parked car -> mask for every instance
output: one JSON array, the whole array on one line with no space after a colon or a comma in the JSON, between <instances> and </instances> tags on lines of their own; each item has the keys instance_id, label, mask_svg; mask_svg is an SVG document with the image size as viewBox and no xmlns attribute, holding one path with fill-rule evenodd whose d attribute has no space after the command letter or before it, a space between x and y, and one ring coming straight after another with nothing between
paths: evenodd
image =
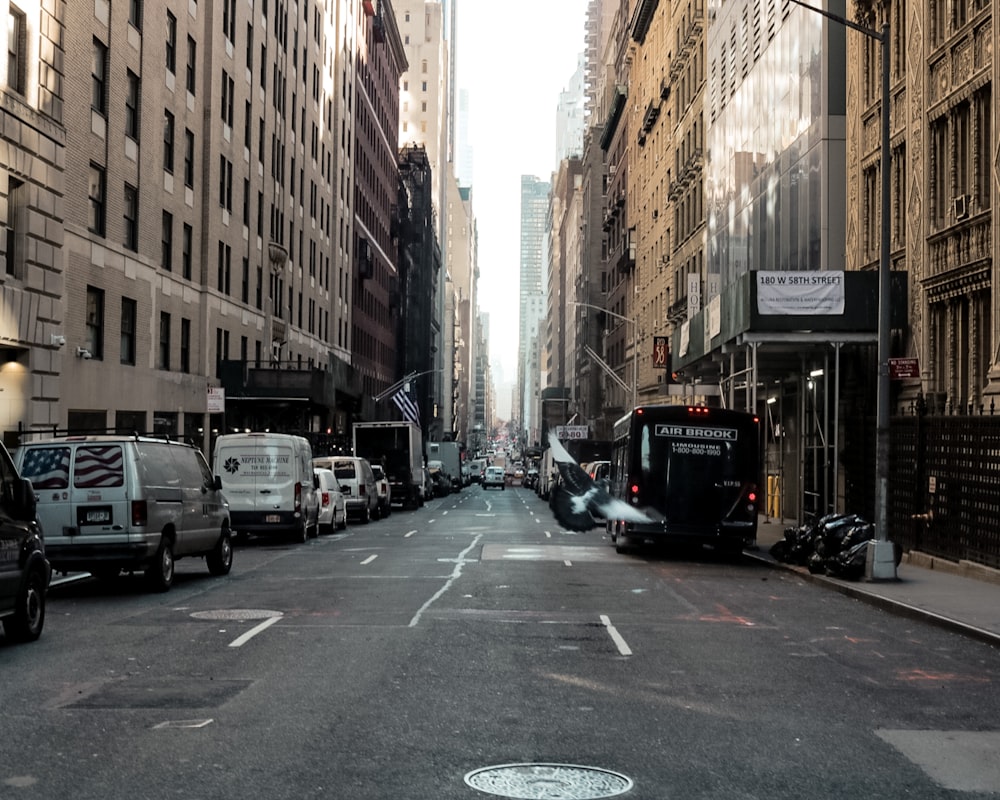
<instances>
[{"instance_id":1,"label":"parked car","mask_svg":"<svg viewBox=\"0 0 1000 800\"><path fill-rule=\"evenodd\" d=\"M537 469L533 468L529 468L522 482L522 485L527 488L536 489L538 482L539 473Z\"/></svg>"},{"instance_id":2,"label":"parked car","mask_svg":"<svg viewBox=\"0 0 1000 800\"><path fill-rule=\"evenodd\" d=\"M435 487L434 482L427 467L421 467L421 489L420 504L422 505L428 500L434 498L434 491Z\"/></svg>"},{"instance_id":3,"label":"parked car","mask_svg":"<svg viewBox=\"0 0 1000 800\"><path fill-rule=\"evenodd\" d=\"M390 482L384 471L383 466L376 464L371 464L371 468L373 472L377 489L377 518L388 517L391 513L391 498L392 494Z\"/></svg>"},{"instance_id":4,"label":"parked car","mask_svg":"<svg viewBox=\"0 0 1000 800\"><path fill-rule=\"evenodd\" d=\"M229 504L219 476L213 474L200 450L191 445L136 435L61 436L20 445L15 459L23 477L31 480L36 494L38 519L44 533L46 556L56 572L84 571L104 580L117 577L121 571L143 571L152 589L166 592L173 583L175 560L188 556L205 557L210 574L220 576L230 573L233 558Z\"/></svg>"},{"instance_id":5,"label":"parked car","mask_svg":"<svg viewBox=\"0 0 1000 800\"><path fill-rule=\"evenodd\" d=\"M311 444L303 437L289 434L266 432L221 435L216 441L214 457L215 472L222 477L222 484L231 505L233 528L242 535L279 533L301 543L318 533L319 500L313 472Z\"/></svg>"},{"instance_id":6,"label":"parked car","mask_svg":"<svg viewBox=\"0 0 1000 800\"><path fill-rule=\"evenodd\" d=\"M433 495L436 497L443 497L453 493L453 483L451 479L443 470L437 469L430 469L429 472L433 487Z\"/></svg>"},{"instance_id":7,"label":"parked car","mask_svg":"<svg viewBox=\"0 0 1000 800\"><path fill-rule=\"evenodd\" d=\"M31 483L19 475L7 450L0 443L0 555L0 617L6 637L17 642L36 641L42 633L45 617L46 595L51 575L51 567L45 556L42 532L36 517L36 501Z\"/></svg>"},{"instance_id":8,"label":"parked car","mask_svg":"<svg viewBox=\"0 0 1000 800\"><path fill-rule=\"evenodd\" d=\"M347 515L345 498L340 489L333 471L325 468L313 468L318 480L318 489L320 504L318 521L319 533L324 534L330 533L335 530L344 530L347 526Z\"/></svg>"},{"instance_id":9,"label":"parked car","mask_svg":"<svg viewBox=\"0 0 1000 800\"><path fill-rule=\"evenodd\" d=\"M329 456L312 459L314 466L325 467L333 471L345 499L348 516L366 524L378 516L378 491L372 467L367 459L351 456Z\"/></svg>"},{"instance_id":10,"label":"parked car","mask_svg":"<svg viewBox=\"0 0 1000 800\"><path fill-rule=\"evenodd\" d=\"M503 467L495 466L488 466L485 471L482 482L483 489L487 489L491 487L498 487L505 491L506 482L505 471Z\"/></svg>"}]
</instances>

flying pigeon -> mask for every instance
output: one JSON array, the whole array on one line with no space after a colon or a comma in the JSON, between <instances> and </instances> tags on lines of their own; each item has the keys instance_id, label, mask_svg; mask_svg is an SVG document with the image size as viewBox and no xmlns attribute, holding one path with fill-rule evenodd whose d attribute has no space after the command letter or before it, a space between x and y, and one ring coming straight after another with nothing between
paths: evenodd
<instances>
[{"instance_id":1,"label":"flying pigeon","mask_svg":"<svg viewBox=\"0 0 1000 800\"><path fill-rule=\"evenodd\" d=\"M602 519L617 519L635 522L652 522L646 515L624 502L611 496L605 483L596 481L589 476L565 449L554 434L549 432L550 448L563 482L553 490L552 506L555 518L564 528L574 531L588 531L599 525L595 517Z\"/></svg>"}]
</instances>

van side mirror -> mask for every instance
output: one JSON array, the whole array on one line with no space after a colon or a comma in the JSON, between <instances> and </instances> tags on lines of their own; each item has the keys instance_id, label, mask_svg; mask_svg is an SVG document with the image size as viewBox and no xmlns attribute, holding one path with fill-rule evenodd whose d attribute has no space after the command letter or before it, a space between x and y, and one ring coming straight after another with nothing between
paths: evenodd
<instances>
[{"instance_id":1,"label":"van side mirror","mask_svg":"<svg viewBox=\"0 0 1000 800\"><path fill-rule=\"evenodd\" d=\"M314 473L313 476L313 488L316 489L320 489L320 480L318 475Z\"/></svg>"},{"instance_id":2,"label":"van side mirror","mask_svg":"<svg viewBox=\"0 0 1000 800\"><path fill-rule=\"evenodd\" d=\"M212 489L216 491L221 491L223 487L222 484L222 480L220 475L215 475L212 484Z\"/></svg>"}]
</instances>

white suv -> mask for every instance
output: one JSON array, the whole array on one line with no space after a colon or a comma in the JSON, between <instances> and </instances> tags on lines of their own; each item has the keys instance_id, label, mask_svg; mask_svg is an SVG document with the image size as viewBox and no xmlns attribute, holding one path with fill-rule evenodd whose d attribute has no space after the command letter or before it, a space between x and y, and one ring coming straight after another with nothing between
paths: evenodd
<instances>
[{"instance_id":1,"label":"white suv","mask_svg":"<svg viewBox=\"0 0 1000 800\"><path fill-rule=\"evenodd\" d=\"M485 490L492 486L501 488L501 490L505 490L506 483L505 476L505 471L503 467L495 466L490 466L486 468L482 481L482 485Z\"/></svg>"}]
</instances>

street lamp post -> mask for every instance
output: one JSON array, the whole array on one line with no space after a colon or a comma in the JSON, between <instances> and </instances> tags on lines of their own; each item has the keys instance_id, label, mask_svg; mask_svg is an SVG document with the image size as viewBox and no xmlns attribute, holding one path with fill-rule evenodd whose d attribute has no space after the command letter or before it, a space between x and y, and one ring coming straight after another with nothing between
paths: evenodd
<instances>
[{"instance_id":1,"label":"street lamp post","mask_svg":"<svg viewBox=\"0 0 1000 800\"><path fill-rule=\"evenodd\" d=\"M881 208L877 354L878 368L876 434L876 499L875 539L870 542L866 567L866 579L896 579L895 555L894 546L888 538L887 508L889 465L889 420L890 280L890 103L889 23L884 21L880 31L868 28L843 17L812 6L800 0L790 0L795 4L819 14L879 42L880 46L882 74L881 121Z\"/></svg>"},{"instance_id":2,"label":"street lamp post","mask_svg":"<svg viewBox=\"0 0 1000 800\"><path fill-rule=\"evenodd\" d=\"M567 305L590 308L627 323L633 326L632 393L632 408L636 408L637 402L638 349L637 332L637 327L635 321L629 318L611 311L603 307L592 304L573 301L568 301Z\"/></svg>"}]
</instances>

